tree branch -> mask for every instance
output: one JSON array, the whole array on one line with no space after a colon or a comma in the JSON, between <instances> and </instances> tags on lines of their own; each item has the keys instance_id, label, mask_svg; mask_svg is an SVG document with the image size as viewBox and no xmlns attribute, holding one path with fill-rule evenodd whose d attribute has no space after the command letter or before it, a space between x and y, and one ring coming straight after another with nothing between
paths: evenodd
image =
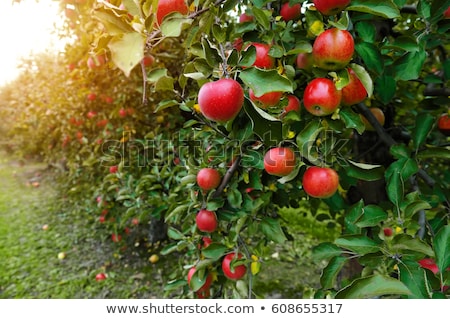
<instances>
[{"instance_id":1,"label":"tree branch","mask_svg":"<svg viewBox=\"0 0 450 319\"><path fill-rule=\"evenodd\" d=\"M215 191L212 196L213 198L218 197L224 192L224 190L229 183L232 177L238 168L240 164L241 158L240 154L235 160L231 166L227 171L222 180L220 185L219 186Z\"/></svg>"},{"instance_id":2,"label":"tree branch","mask_svg":"<svg viewBox=\"0 0 450 319\"><path fill-rule=\"evenodd\" d=\"M442 88L426 87L423 93L426 96L450 96L450 89L448 88Z\"/></svg>"},{"instance_id":3,"label":"tree branch","mask_svg":"<svg viewBox=\"0 0 450 319\"><path fill-rule=\"evenodd\" d=\"M359 113L363 115L376 131L382 142L390 148L394 145L398 144L385 130L378 121L369 109L362 103L357 103L356 107ZM430 177L426 171L420 168L417 174L429 187L433 188L435 184L434 179Z\"/></svg>"}]
</instances>

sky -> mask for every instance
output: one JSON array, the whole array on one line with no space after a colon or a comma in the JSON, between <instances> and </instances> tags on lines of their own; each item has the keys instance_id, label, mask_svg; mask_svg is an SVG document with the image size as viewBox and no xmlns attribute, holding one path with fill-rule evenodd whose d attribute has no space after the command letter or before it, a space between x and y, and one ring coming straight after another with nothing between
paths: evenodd
<instances>
[{"instance_id":1,"label":"sky","mask_svg":"<svg viewBox=\"0 0 450 319\"><path fill-rule=\"evenodd\" d=\"M17 64L21 57L49 50L54 50L59 47L56 35L52 34L54 27L54 23L62 17L58 11L58 1L50 0L23 0L19 3L13 3L13 0L0 0L0 39L1 43L0 50L0 86L5 83L12 80L18 75Z\"/></svg>"}]
</instances>

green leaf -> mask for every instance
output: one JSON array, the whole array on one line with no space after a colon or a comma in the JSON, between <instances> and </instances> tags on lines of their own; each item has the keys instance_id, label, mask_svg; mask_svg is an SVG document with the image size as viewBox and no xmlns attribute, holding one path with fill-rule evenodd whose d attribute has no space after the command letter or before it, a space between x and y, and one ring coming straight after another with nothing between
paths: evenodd
<instances>
[{"instance_id":1,"label":"green leaf","mask_svg":"<svg viewBox=\"0 0 450 319\"><path fill-rule=\"evenodd\" d=\"M275 242L276 243L281 243L285 242L286 238L284 233L279 223L279 220L267 217L262 219L259 225L262 232L266 237L267 239Z\"/></svg>"},{"instance_id":2,"label":"green leaf","mask_svg":"<svg viewBox=\"0 0 450 319\"><path fill-rule=\"evenodd\" d=\"M129 76L131 71L140 62L144 56L145 38L141 34L136 32L131 32L133 33L128 33L112 38L108 45L111 52L113 63L122 70L127 77Z\"/></svg>"},{"instance_id":3,"label":"green leaf","mask_svg":"<svg viewBox=\"0 0 450 319\"><path fill-rule=\"evenodd\" d=\"M268 12L267 10L263 10L255 6L252 7L252 12L258 23L259 24L265 29L267 30L270 29L270 21L268 16Z\"/></svg>"},{"instance_id":4,"label":"green leaf","mask_svg":"<svg viewBox=\"0 0 450 319\"><path fill-rule=\"evenodd\" d=\"M427 287L427 283L425 273L423 269L414 261L402 260L402 262L398 264L399 277L400 281L404 283L412 293L408 296L408 298L415 299L426 299L430 298Z\"/></svg>"},{"instance_id":5,"label":"green leaf","mask_svg":"<svg viewBox=\"0 0 450 319\"><path fill-rule=\"evenodd\" d=\"M380 250L380 248L376 242L369 238L365 236L359 235L347 235L336 239L334 242L337 246L350 250L360 255L363 255L376 252Z\"/></svg>"},{"instance_id":6,"label":"green leaf","mask_svg":"<svg viewBox=\"0 0 450 319\"><path fill-rule=\"evenodd\" d=\"M204 268L200 268L197 266L195 271L190 280L190 281L189 285L192 290L195 291L199 290L205 283L208 275Z\"/></svg>"},{"instance_id":7,"label":"green leaf","mask_svg":"<svg viewBox=\"0 0 450 319\"><path fill-rule=\"evenodd\" d=\"M361 198L361 200L352 206L346 213L344 217L344 226L345 234L357 234L361 233L361 230L355 224L357 220L361 217L363 211L364 203L364 202Z\"/></svg>"},{"instance_id":8,"label":"green leaf","mask_svg":"<svg viewBox=\"0 0 450 319\"><path fill-rule=\"evenodd\" d=\"M405 253L405 251L409 251L427 255L427 256L434 257L434 253L431 247L426 243L417 238L413 238L412 236L405 234L399 234L393 238L391 247L392 251L400 253Z\"/></svg>"},{"instance_id":9,"label":"green leaf","mask_svg":"<svg viewBox=\"0 0 450 319\"><path fill-rule=\"evenodd\" d=\"M383 221L387 220L388 214L381 207L374 205L368 205L363 208L363 213L359 219L356 223L356 226L363 228L364 227L369 227L376 226Z\"/></svg>"},{"instance_id":10,"label":"green leaf","mask_svg":"<svg viewBox=\"0 0 450 319\"><path fill-rule=\"evenodd\" d=\"M206 247L207 248L202 249L202 253L206 258L214 260L217 260L224 256L228 249L226 246L219 243L211 243L211 244Z\"/></svg>"},{"instance_id":11,"label":"green leaf","mask_svg":"<svg viewBox=\"0 0 450 319\"><path fill-rule=\"evenodd\" d=\"M341 270L348 260L348 258L341 256L335 256L330 260L328 264L323 270L320 279L320 281L322 289L330 289L334 287L335 287L337 277Z\"/></svg>"},{"instance_id":12,"label":"green leaf","mask_svg":"<svg viewBox=\"0 0 450 319\"><path fill-rule=\"evenodd\" d=\"M187 27L192 24L193 20L194 19L187 18L177 13L173 17L169 17L163 20L163 22L161 25L161 32L164 37L178 37L180 36L182 31Z\"/></svg>"},{"instance_id":13,"label":"green leaf","mask_svg":"<svg viewBox=\"0 0 450 319\"><path fill-rule=\"evenodd\" d=\"M362 59L369 70L370 70L376 74L380 74L384 67L384 63L380 51L374 44L366 42L355 43L355 49Z\"/></svg>"},{"instance_id":14,"label":"green leaf","mask_svg":"<svg viewBox=\"0 0 450 319\"><path fill-rule=\"evenodd\" d=\"M365 126L361 119L360 115L355 112L350 108L343 108L339 110L339 115L342 120L347 128L356 129L359 134L363 133L365 129Z\"/></svg>"},{"instance_id":15,"label":"green leaf","mask_svg":"<svg viewBox=\"0 0 450 319\"><path fill-rule=\"evenodd\" d=\"M343 254L343 250L339 247L332 243L326 242L325 242L313 247L312 252L312 258L317 261L328 260L334 257L339 256Z\"/></svg>"},{"instance_id":16,"label":"green leaf","mask_svg":"<svg viewBox=\"0 0 450 319\"><path fill-rule=\"evenodd\" d=\"M394 144L396 145L392 145L390 149L390 153L397 159L402 159L409 158L410 156L410 152L406 145L402 144Z\"/></svg>"},{"instance_id":17,"label":"green leaf","mask_svg":"<svg viewBox=\"0 0 450 319\"><path fill-rule=\"evenodd\" d=\"M436 257L436 264L441 272L442 274L450 265L450 225L446 225L438 231L436 235L433 240L433 247Z\"/></svg>"},{"instance_id":18,"label":"green leaf","mask_svg":"<svg viewBox=\"0 0 450 319\"><path fill-rule=\"evenodd\" d=\"M320 121L318 120L312 120L307 124L301 132L297 135L296 140L297 146L301 156L306 158L312 163L316 163L321 160L316 155L312 153L312 149L318 136L324 129Z\"/></svg>"},{"instance_id":19,"label":"green leaf","mask_svg":"<svg viewBox=\"0 0 450 319\"><path fill-rule=\"evenodd\" d=\"M282 122L279 120L272 117L267 113L255 106L246 98L244 104L244 109L253 124L253 132L260 137L266 145L271 146L276 145L283 140L282 129ZM248 164L250 160L258 160L258 157L250 157L246 154L245 162Z\"/></svg>"},{"instance_id":20,"label":"green leaf","mask_svg":"<svg viewBox=\"0 0 450 319\"><path fill-rule=\"evenodd\" d=\"M247 69L242 70L239 76L242 81L250 88L251 88L256 96L260 96L266 93L271 92L293 92L293 85L291 81L287 78L279 74L276 69L266 70L252 67Z\"/></svg>"},{"instance_id":21,"label":"green leaf","mask_svg":"<svg viewBox=\"0 0 450 319\"><path fill-rule=\"evenodd\" d=\"M349 65L353 70L362 83L367 92L369 98L373 95L374 85L371 77L365 68L358 64L354 63L350 63Z\"/></svg>"},{"instance_id":22,"label":"green leaf","mask_svg":"<svg viewBox=\"0 0 450 319\"><path fill-rule=\"evenodd\" d=\"M394 74L396 80L401 80L406 81L418 79L424 63L427 55L425 50L420 51L405 53L402 57L395 61L394 66Z\"/></svg>"},{"instance_id":23,"label":"green leaf","mask_svg":"<svg viewBox=\"0 0 450 319\"><path fill-rule=\"evenodd\" d=\"M429 113L420 113L416 118L416 124L415 128L413 132L413 143L416 150L419 149L426 140L432 129L435 123L435 117Z\"/></svg>"},{"instance_id":24,"label":"green leaf","mask_svg":"<svg viewBox=\"0 0 450 319\"><path fill-rule=\"evenodd\" d=\"M239 192L239 190L235 188L230 188L232 189L228 189L227 194L227 200L231 207L236 208L240 208L242 204L243 200L241 192Z\"/></svg>"},{"instance_id":25,"label":"green leaf","mask_svg":"<svg viewBox=\"0 0 450 319\"><path fill-rule=\"evenodd\" d=\"M335 299L364 299L378 297L386 295L410 295L411 293L409 289L400 281L393 278L377 274L372 276L357 279L349 285L341 290L336 294Z\"/></svg>"},{"instance_id":26,"label":"green leaf","mask_svg":"<svg viewBox=\"0 0 450 319\"><path fill-rule=\"evenodd\" d=\"M395 37L395 41L382 47L383 50L397 50L409 52L416 52L420 51L420 48L415 37L405 36L400 36L396 38Z\"/></svg>"},{"instance_id":27,"label":"green leaf","mask_svg":"<svg viewBox=\"0 0 450 319\"><path fill-rule=\"evenodd\" d=\"M392 1L388 0L383 1L375 0L352 0L350 6L347 7L346 10L353 11L369 13L375 15L390 19L392 19L400 17L400 12L398 8Z\"/></svg>"},{"instance_id":28,"label":"green leaf","mask_svg":"<svg viewBox=\"0 0 450 319\"><path fill-rule=\"evenodd\" d=\"M356 31L361 39L364 39L364 41L370 43L374 43L376 39L376 34L377 32L375 27L373 23L368 21L359 21L355 26Z\"/></svg>"},{"instance_id":29,"label":"green leaf","mask_svg":"<svg viewBox=\"0 0 450 319\"><path fill-rule=\"evenodd\" d=\"M178 279L180 280L175 280L171 281L167 284L164 287L164 291L171 291L176 290L186 285L187 283L188 282L184 279Z\"/></svg>"},{"instance_id":30,"label":"green leaf","mask_svg":"<svg viewBox=\"0 0 450 319\"><path fill-rule=\"evenodd\" d=\"M391 76L384 74L375 80L375 91L379 97L382 103L386 105L392 100L395 95L396 91L396 80Z\"/></svg>"},{"instance_id":31,"label":"green leaf","mask_svg":"<svg viewBox=\"0 0 450 319\"><path fill-rule=\"evenodd\" d=\"M98 19L104 26L108 34L113 35L120 35L126 33L133 32L133 30L129 24L119 17L115 15L113 11L101 8L93 12L94 17Z\"/></svg>"},{"instance_id":32,"label":"green leaf","mask_svg":"<svg viewBox=\"0 0 450 319\"><path fill-rule=\"evenodd\" d=\"M169 227L167 231L167 234L169 238L176 240L180 240L184 238L185 238L184 234L179 231L180 230L173 228L175 227Z\"/></svg>"},{"instance_id":33,"label":"green leaf","mask_svg":"<svg viewBox=\"0 0 450 319\"><path fill-rule=\"evenodd\" d=\"M348 160L349 165L345 165L345 169L348 176L358 179L368 181L373 181L378 180L384 177L384 167L380 165L373 165L361 163L354 162L350 160Z\"/></svg>"}]
</instances>

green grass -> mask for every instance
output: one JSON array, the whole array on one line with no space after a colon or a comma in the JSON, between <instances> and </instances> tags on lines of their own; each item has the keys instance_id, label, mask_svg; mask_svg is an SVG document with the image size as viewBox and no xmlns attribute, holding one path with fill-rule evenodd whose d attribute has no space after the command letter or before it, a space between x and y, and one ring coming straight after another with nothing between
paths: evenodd
<instances>
[{"instance_id":1,"label":"green grass","mask_svg":"<svg viewBox=\"0 0 450 319\"><path fill-rule=\"evenodd\" d=\"M63 208L62 202L54 188L57 183L42 165L33 163L22 165L0 152L0 203L0 298L60 298L64 299L79 298L126 299L161 298L165 296L163 289L173 269L182 267L183 259L177 259L175 255L160 256L160 261L155 264L148 263L148 257L158 251L150 247L135 247L131 238L127 241L128 248L124 251L110 240L110 236L97 221L98 213L78 210L85 205L74 205ZM322 265L315 263L311 257L311 249L318 241L332 239L336 230L327 228L325 223L317 223L308 211L291 210L280 210L280 214L294 240L282 245L273 245L270 250L271 255L263 261L261 271L254 279L253 291L261 298L302 298L318 285ZM105 280L100 282L95 281L95 275L100 272L105 272L109 277ZM36 179L40 181L39 187L33 187L29 182ZM59 252L64 252L66 256L63 260L58 259ZM48 229L44 230L42 225L48 225Z\"/></svg>"},{"instance_id":2,"label":"green grass","mask_svg":"<svg viewBox=\"0 0 450 319\"><path fill-rule=\"evenodd\" d=\"M162 295L164 271L172 260L163 258L154 266L147 261L150 250L135 250L131 253L118 254L113 243L99 231L88 212L64 211L55 206L58 202L51 177L43 173L40 177L40 187L34 187L29 184L44 167L36 164L18 165L3 155L0 167L0 298L148 298ZM99 282L95 281L95 275L100 272L105 272L108 276L107 280ZM60 260L57 255L61 252L66 252L66 258ZM42 225L48 225L48 229L44 230Z\"/></svg>"}]
</instances>

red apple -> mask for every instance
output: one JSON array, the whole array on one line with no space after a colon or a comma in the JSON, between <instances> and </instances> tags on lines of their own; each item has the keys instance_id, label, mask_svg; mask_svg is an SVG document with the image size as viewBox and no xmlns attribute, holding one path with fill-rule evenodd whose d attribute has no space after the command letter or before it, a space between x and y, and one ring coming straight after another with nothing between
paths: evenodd
<instances>
[{"instance_id":1,"label":"red apple","mask_svg":"<svg viewBox=\"0 0 450 319\"><path fill-rule=\"evenodd\" d=\"M335 15L341 12L351 1L352 0L314 0L313 3L317 10L324 15L330 16L331 15Z\"/></svg>"},{"instance_id":2,"label":"red apple","mask_svg":"<svg viewBox=\"0 0 450 319\"><path fill-rule=\"evenodd\" d=\"M256 96L251 88L250 90L249 88L249 98L259 106L263 108L267 108L269 107L276 106L280 101L283 95L283 92L269 92L264 94L260 96Z\"/></svg>"},{"instance_id":3,"label":"red apple","mask_svg":"<svg viewBox=\"0 0 450 319\"><path fill-rule=\"evenodd\" d=\"M68 66L69 71L73 71L76 67L75 63L70 63Z\"/></svg>"},{"instance_id":4,"label":"red apple","mask_svg":"<svg viewBox=\"0 0 450 319\"><path fill-rule=\"evenodd\" d=\"M215 231L218 223L216 213L205 209L202 209L197 213L196 218L196 224L198 229L203 232L211 233Z\"/></svg>"},{"instance_id":5,"label":"red apple","mask_svg":"<svg viewBox=\"0 0 450 319\"><path fill-rule=\"evenodd\" d=\"M342 92L337 89L333 81L327 78L315 78L309 83L305 89L303 98L303 102L305 107L307 111L316 116L325 116L331 114L339 107L341 100Z\"/></svg>"},{"instance_id":6,"label":"red apple","mask_svg":"<svg viewBox=\"0 0 450 319\"><path fill-rule=\"evenodd\" d=\"M290 174L294 169L296 165L296 157L294 152L291 148L283 147L276 147L271 149L264 155L264 167L266 172L271 175L278 176L285 176Z\"/></svg>"},{"instance_id":7,"label":"red apple","mask_svg":"<svg viewBox=\"0 0 450 319\"><path fill-rule=\"evenodd\" d=\"M233 260L241 260L243 257L241 253L239 253L236 257L236 253L232 252L234 253L230 253L225 256L222 262L222 269L225 276L229 279L234 280L238 280L240 279L246 274L247 268L245 265L240 265L233 267L232 268L232 264Z\"/></svg>"},{"instance_id":8,"label":"red apple","mask_svg":"<svg viewBox=\"0 0 450 319\"><path fill-rule=\"evenodd\" d=\"M299 3L290 6L289 1L281 5L280 14L284 21L297 20L300 18L301 14L301 4Z\"/></svg>"},{"instance_id":9,"label":"red apple","mask_svg":"<svg viewBox=\"0 0 450 319\"><path fill-rule=\"evenodd\" d=\"M91 119L97 115L97 112L93 111L89 111L87 114L87 118L90 119Z\"/></svg>"},{"instance_id":10,"label":"red apple","mask_svg":"<svg viewBox=\"0 0 450 319\"><path fill-rule=\"evenodd\" d=\"M435 260L431 258L424 258L418 261L418 262L421 268L427 269L433 272L433 274L435 274L439 273L439 269L435 262Z\"/></svg>"},{"instance_id":11,"label":"red apple","mask_svg":"<svg viewBox=\"0 0 450 319\"><path fill-rule=\"evenodd\" d=\"M197 296L200 298L206 298L210 296L210 294L209 290L212 283L212 275L210 273L206 274L206 278L204 279L200 278L197 280L204 280L204 284L197 290L196 291ZM191 287L191 281L196 271L196 267L192 267L188 272L187 279L189 287L190 285Z\"/></svg>"},{"instance_id":12,"label":"red apple","mask_svg":"<svg viewBox=\"0 0 450 319\"><path fill-rule=\"evenodd\" d=\"M93 56L89 56L87 60L87 64L88 68L93 69L95 69L105 64L106 62L106 56L103 54L99 55Z\"/></svg>"},{"instance_id":13,"label":"red apple","mask_svg":"<svg viewBox=\"0 0 450 319\"><path fill-rule=\"evenodd\" d=\"M443 14L445 19L450 19L450 5L445 11Z\"/></svg>"},{"instance_id":14,"label":"red apple","mask_svg":"<svg viewBox=\"0 0 450 319\"><path fill-rule=\"evenodd\" d=\"M189 11L189 9L185 1L186 0L159 0L158 2L156 15L157 17L157 21L159 25L162 23L164 18L171 13L176 12L178 12L182 14L182 15L186 15Z\"/></svg>"},{"instance_id":15,"label":"red apple","mask_svg":"<svg viewBox=\"0 0 450 319\"><path fill-rule=\"evenodd\" d=\"M383 229L384 236L389 237L391 237L393 235L393 231L392 228L388 227Z\"/></svg>"},{"instance_id":16,"label":"red apple","mask_svg":"<svg viewBox=\"0 0 450 319\"><path fill-rule=\"evenodd\" d=\"M298 112L300 111L300 101L295 95L291 94L287 96L288 101L288 105L284 108L284 113L286 114L291 111Z\"/></svg>"},{"instance_id":17,"label":"red apple","mask_svg":"<svg viewBox=\"0 0 450 319\"><path fill-rule=\"evenodd\" d=\"M209 237L204 236L203 238L202 236L202 244L201 248L206 248L212 243L212 239Z\"/></svg>"},{"instance_id":18,"label":"red apple","mask_svg":"<svg viewBox=\"0 0 450 319\"><path fill-rule=\"evenodd\" d=\"M104 216L100 216L99 218L99 222L102 223L104 223L106 221L106 217Z\"/></svg>"},{"instance_id":19,"label":"red apple","mask_svg":"<svg viewBox=\"0 0 450 319\"><path fill-rule=\"evenodd\" d=\"M270 69L275 67L275 58L274 58L268 54L271 48L271 46L267 44L261 43L256 43L256 42L251 44L252 47L253 45L256 49L256 58L252 66L253 66L264 69Z\"/></svg>"},{"instance_id":20,"label":"red apple","mask_svg":"<svg viewBox=\"0 0 450 319\"><path fill-rule=\"evenodd\" d=\"M313 44L312 54L315 64L320 68L327 70L336 70L344 68L352 58L354 53L354 41L352 36L348 31L335 28L331 28L321 33L315 40Z\"/></svg>"},{"instance_id":21,"label":"red apple","mask_svg":"<svg viewBox=\"0 0 450 319\"><path fill-rule=\"evenodd\" d=\"M304 191L310 196L316 198L328 198L334 195L338 188L339 184L339 177L337 173L334 169L325 167L317 167L313 166L306 169L302 179L302 183Z\"/></svg>"},{"instance_id":22,"label":"red apple","mask_svg":"<svg viewBox=\"0 0 450 319\"><path fill-rule=\"evenodd\" d=\"M95 101L97 97L95 93L92 92L87 95L87 99L90 101Z\"/></svg>"},{"instance_id":23,"label":"red apple","mask_svg":"<svg viewBox=\"0 0 450 319\"><path fill-rule=\"evenodd\" d=\"M356 74L352 68L348 68L349 82L342 90L342 95L341 104L344 106L349 106L354 105L363 101L364 101L367 96L367 92L364 86L361 81Z\"/></svg>"},{"instance_id":24,"label":"red apple","mask_svg":"<svg viewBox=\"0 0 450 319\"><path fill-rule=\"evenodd\" d=\"M254 17L251 15L245 14L247 13L242 13L239 17L239 23L250 22L254 20Z\"/></svg>"},{"instance_id":25,"label":"red apple","mask_svg":"<svg viewBox=\"0 0 450 319\"><path fill-rule=\"evenodd\" d=\"M242 108L244 101L244 92L240 84L236 80L225 78L212 82L208 82L201 87L198 96L198 101L201 113L208 119L219 122L226 122L235 118Z\"/></svg>"},{"instance_id":26,"label":"red apple","mask_svg":"<svg viewBox=\"0 0 450 319\"><path fill-rule=\"evenodd\" d=\"M120 234L115 234L115 233L111 235L111 238L113 242L117 242L121 241L122 238Z\"/></svg>"},{"instance_id":27,"label":"red apple","mask_svg":"<svg viewBox=\"0 0 450 319\"><path fill-rule=\"evenodd\" d=\"M142 63L143 63L145 67L149 67L152 66L155 61L155 58L151 55L147 55L142 59Z\"/></svg>"},{"instance_id":28,"label":"red apple","mask_svg":"<svg viewBox=\"0 0 450 319\"><path fill-rule=\"evenodd\" d=\"M109 169L109 172L112 174L114 174L118 172L118 167L117 165L113 165L115 166L111 166Z\"/></svg>"},{"instance_id":29,"label":"red apple","mask_svg":"<svg viewBox=\"0 0 450 319\"><path fill-rule=\"evenodd\" d=\"M125 110L127 109L121 108L118 112L119 116L122 118L126 117L128 114L129 113Z\"/></svg>"},{"instance_id":30,"label":"red apple","mask_svg":"<svg viewBox=\"0 0 450 319\"><path fill-rule=\"evenodd\" d=\"M450 136L450 117L448 113L445 113L441 115L438 120L438 128L440 132L447 136Z\"/></svg>"},{"instance_id":31,"label":"red apple","mask_svg":"<svg viewBox=\"0 0 450 319\"><path fill-rule=\"evenodd\" d=\"M98 281L102 281L106 279L107 277L105 273L99 273L95 276L95 280Z\"/></svg>"},{"instance_id":32,"label":"red apple","mask_svg":"<svg viewBox=\"0 0 450 319\"><path fill-rule=\"evenodd\" d=\"M299 69L307 71L310 71L313 65L313 61L312 54L310 53L300 53L297 55L296 62L296 67Z\"/></svg>"},{"instance_id":33,"label":"red apple","mask_svg":"<svg viewBox=\"0 0 450 319\"><path fill-rule=\"evenodd\" d=\"M112 104L114 101L115 100L111 97L109 96L105 96L107 97L104 97L104 101L108 104Z\"/></svg>"},{"instance_id":34,"label":"red apple","mask_svg":"<svg viewBox=\"0 0 450 319\"><path fill-rule=\"evenodd\" d=\"M99 120L96 124L97 127L101 128L105 127L108 123L108 119L102 119L104 120Z\"/></svg>"},{"instance_id":35,"label":"red apple","mask_svg":"<svg viewBox=\"0 0 450 319\"><path fill-rule=\"evenodd\" d=\"M197 174L196 178L198 186L204 191L208 191L214 189L218 187L221 181L221 177L220 172L213 168L201 168Z\"/></svg>"}]
</instances>

